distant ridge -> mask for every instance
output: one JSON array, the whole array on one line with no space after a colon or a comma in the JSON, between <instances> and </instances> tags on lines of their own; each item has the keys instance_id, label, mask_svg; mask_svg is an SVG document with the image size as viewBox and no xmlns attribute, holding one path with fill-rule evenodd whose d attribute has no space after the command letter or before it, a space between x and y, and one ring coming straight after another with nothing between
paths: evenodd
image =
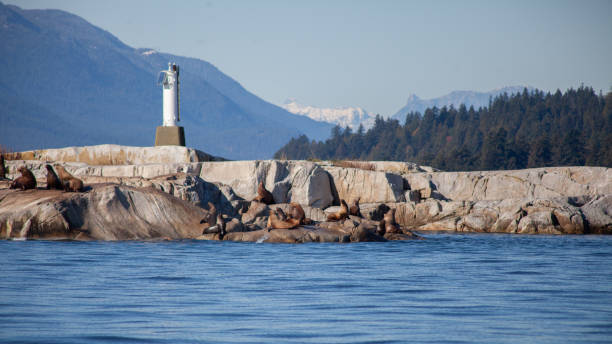
<instances>
[{"instance_id":1,"label":"distant ridge","mask_svg":"<svg viewBox=\"0 0 612 344\"><path fill-rule=\"evenodd\" d=\"M412 94L408 97L407 104L390 117L399 120L402 124L407 114L411 112L418 112L423 114L426 109L436 107L440 108L444 106L452 106L457 107L464 103L468 107L472 106L476 109L487 106L490 100L501 94L506 93L510 95L518 93L522 93L525 88L531 93L535 88L528 86L509 86L485 92L467 91L454 91L446 95L436 98L426 100L419 98L416 94Z\"/></svg>"},{"instance_id":2,"label":"distant ridge","mask_svg":"<svg viewBox=\"0 0 612 344\"><path fill-rule=\"evenodd\" d=\"M353 130L357 130L361 124L366 130L374 126L375 114L358 107L317 108L317 107L299 104L296 100L292 99L287 101L281 106L286 110L297 115L302 115L317 121L322 121L345 127L349 127Z\"/></svg>"},{"instance_id":3,"label":"distant ridge","mask_svg":"<svg viewBox=\"0 0 612 344\"><path fill-rule=\"evenodd\" d=\"M267 159L291 138L304 134L316 139L324 139L329 136L333 125L293 114L254 95L206 61L162 53L149 49L135 49L124 44L118 38L75 15L60 10L26 10L0 3L0 71L2 75L0 82L0 144L15 150L22 150L103 144L117 144L135 146L150 146L154 144L155 127L161 124L161 88L156 85L157 73L166 68L169 61L177 62L181 67L181 125L185 127L187 145L214 155L234 159Z\"/></svg>"}]
</instances>

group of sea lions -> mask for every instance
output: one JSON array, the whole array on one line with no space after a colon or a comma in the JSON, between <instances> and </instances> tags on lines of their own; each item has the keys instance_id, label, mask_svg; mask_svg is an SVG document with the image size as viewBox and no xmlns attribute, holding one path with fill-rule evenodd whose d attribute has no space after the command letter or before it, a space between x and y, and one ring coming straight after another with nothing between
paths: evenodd
<instances>
[{"instance_id":1,"label":"group of sea lions","mask_svg":"<svg viewBox=\"0 0 612 344\"><path fill-rule=\"evenodd\" d=\"M270 209L266 228L269 231L273 229L292 229L302 225L312 224L312 220L305 217L305 213L300 204L293 202L289 204L290 210L286 214L282 209L278 207L275 209ZM274 198L271 192L266 189L262 181L258 183L257 195L253 200L255 202L259 202L268 205L274 204Z\"/></svg>"},{"instance_id":2,"label":"group of sea lions","mask_svg":"<svg viewBox=\"0 0 612 344\"><path fill-rule=\"evenodd\" d=\"M359 197L352 201L350 208L347 204L346 201L342 199L340 200L341 206L338 212L327 215L327 221L338 221L343 220L349 217L349 215L363 218L363 217L360 211L359 204L360 199ZM384 215L383 219L379 221L376 233L381 236L383 236L387 233L392 234L398 234L402 233L400 226L397 223L395 219L395 209L388 209Z\"/></svg>"},{"instance_id":3,"label":"group of sea lions","mask_svg":"<svg viewBox=\"0 0 612 344\"><path fill-rule=\"evenodd\" d=\"M305 213L303 209L300 204L293 202L289 203L290 211L286 214L282 209L278 207L275 209L270 209L267 226L267 230L269 231L273 229L292 229L297 227L301 225L308 225L312 223L311 219L305 217Z\"/></svg>"},{"instance_id":4,"label":"group of sea lions","mask_svg":"<svg viewBox=\"0 0 612 344\"><path fill-rule=\"evenodd\" d=\"M293 202L289 203L289 210L286 212L281 208L270 209L266 227L268 232L274 229L292 229L302 225L308 225L313 224L313 221L305 216L304 210L300 204ZM209 209L208 214L200 223L205 223L209 226L204 229L203 234L218 233L220 241L227 234L225 222L221 213L217 214L217 209L210 201L208 204ZM358 196L349 206L344 199L340 199L341 206L338 211L327 216L327 222L341 221L352 216L363 218L359 205L360 199ZM392 234L401 234L402 232L400 227L395 220L395 209L389 209L384 215L383 219L379 221L376 231L378 235L383 236L387 233ZM257 190L257 196L251 201L271 205L275 203L273 194L266 189L262 181L260 181Z\"/></svg>"},{"instance_id":5,"label":"group of sea lions","mask_svg":"<svg viewBox=\"0 0 612 344\"><path fill-rule=\"evenodd\" d=\"M46 164L45 167L47 170L47 180L46 189L54 189L63 190L69 192L82 192L84 188L83 181L80 179L67 172L63 166L56 164L55 167L58 173L56 173L50 164ZM29 169L24 166L17 168L21 175L13 180L10 185L10 189L19 189L23 190L34 189L37 187L37 182L35 176ZM0 154L0 179L6 179L6 169L4 163L4 156Z\"/></svg>"},{"instance_id":6,"label":"group of sea lions","mask_svg":"<svg viewBox=\"0 0 612 344\"><path fill-rule=\"evenodd\" d=\"M363 217L360 211L359 205L360 197L354 199L349 208L345 200L340 199L341 206L338 212L327 215L327 221L338 221L343 220L349 217L349 215L358 217L363 218Z\"/></svg>"}]
</instances>

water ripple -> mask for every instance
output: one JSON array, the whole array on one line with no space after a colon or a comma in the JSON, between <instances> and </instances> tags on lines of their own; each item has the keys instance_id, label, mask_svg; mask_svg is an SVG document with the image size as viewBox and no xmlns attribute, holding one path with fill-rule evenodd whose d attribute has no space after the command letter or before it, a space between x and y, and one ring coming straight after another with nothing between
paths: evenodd
<instances>
[{"instance_id":1,"label":"water ripple","mask_svg":"<svg viewBox=\"0 0 612 344\"><path fill-rule=\"evenodd\" d=\"M195 241L163 242L86 242L0 241L0 276L0 343L47 343L167 343L190 342L241 343L281 342L288 343L393 343L398 342L441 343L508 343L537 341L586 343L607 342L612 336L612 266L607 258L612 258L612 236L536 236L441 234L425 233L427 240L410 242L291 245Z\"/></svg>"}]
</instances>

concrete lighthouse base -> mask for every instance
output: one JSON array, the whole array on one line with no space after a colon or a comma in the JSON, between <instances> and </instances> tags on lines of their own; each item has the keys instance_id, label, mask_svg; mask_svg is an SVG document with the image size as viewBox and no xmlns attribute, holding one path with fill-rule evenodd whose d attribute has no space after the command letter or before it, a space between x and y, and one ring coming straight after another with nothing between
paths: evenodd
<instances>
[{"instance_id":1,"label":"concrete lighthouse base","mask_svg":"<svg viewBox=\"0 0 612 344\"><path fill-rule=\"evenodd\" d=\"M185 146L185 139L184 128L180 126L158 126L156 130L155 146L163 146L170 145L181 146Z\"/></svg>"}]
</instances>

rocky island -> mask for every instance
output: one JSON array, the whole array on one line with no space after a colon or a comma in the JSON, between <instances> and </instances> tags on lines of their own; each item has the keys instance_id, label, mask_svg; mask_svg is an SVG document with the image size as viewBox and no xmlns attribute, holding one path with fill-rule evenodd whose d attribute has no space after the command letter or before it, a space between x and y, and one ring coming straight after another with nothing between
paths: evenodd
<instances>
[{"instance_id":1,"label":"rocky island","mask_svg":"<svg viewBox=\"0 0 612 344\"><path fill-rule=\"evenodd\" d=\"M508 171L446 172L405 162L293 161L274 160L252 161L224 161L194 149L176 146L138 147L100 145L42 150L6 154L7 179L0 181L0 239L100 240L160 240L193 239L298 243L305 242L351 242L419 239L418 231L445 231L533 234L612 234L612 170L604 167L555 167ZM45 189L46 167L50 163L59 164L86 184L84 192L69 192ZM312 223L291 229L266 229L271 209L290 211L291 203L299 204ZM34 172L39 188L25 191L9 189L10 180L16 178L21 165ZM334 222L327 221L328 215L339 211L340 200L351 202L358 199L361 217L353 216ZM377 228L385 213L394 214L394 220L401 228L400 232L381 235ZM204 221L214 211L221 215L226 227L225 236L210 230L210 223ZM272 193L274 205L254 201L260 181Z\"/></svg>"}]
</instances>

